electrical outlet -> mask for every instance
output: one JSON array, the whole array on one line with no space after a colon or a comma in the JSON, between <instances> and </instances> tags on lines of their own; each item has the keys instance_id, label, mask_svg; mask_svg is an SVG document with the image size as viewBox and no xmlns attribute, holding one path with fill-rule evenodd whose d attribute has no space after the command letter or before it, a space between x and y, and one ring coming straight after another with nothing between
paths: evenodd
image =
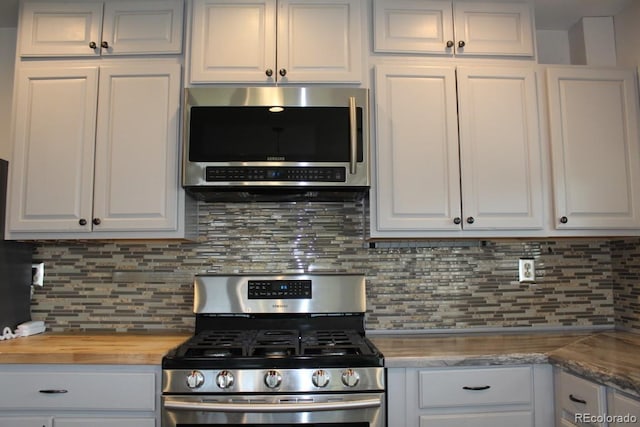
<instances>
[{"instance_id":1,"label":"electrical outlet","mask_svg":"<svg viewBox=\"0 0 640 427\"><path fill-rule=\"evenodd\" d=\"M519 280L521 283L526 282L535 282L535 266L533 258L519 258Z\"/></svg>"},{"instance_id":2,"label":"electrical outlet","mask_svg":"<svg viewBox=\"0 0 640 427\"><path fill-rule=\"evenodd\" d=\"M32 264L32 281L31 285L34 286L43 286L44 274L44 263L39 263L35 264Z\"/></svg>"}]
</instances>

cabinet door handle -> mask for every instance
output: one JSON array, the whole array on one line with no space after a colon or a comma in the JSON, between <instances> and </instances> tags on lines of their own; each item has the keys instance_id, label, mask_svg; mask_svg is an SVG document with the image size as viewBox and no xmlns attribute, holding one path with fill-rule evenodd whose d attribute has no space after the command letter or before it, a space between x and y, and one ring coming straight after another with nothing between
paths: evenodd
<instances>
[{"instance_id":1,"label":"cabinet door handle","mask_svg":"<svg viewBox=\"0 0 640 427\"><path fill-rule=\"evenodd\" d=\"M468 217L466 220L467 223L469 224L473 224L475 221L474 217Z\"/></svg>"},{"instance_id":2,"label":"cabinet door handle","mask_svg":"<svg viewBox=\"0 0 640 427\"><path fill-rule=\"evenodd\" d=\"M566 216L562 216L560 219L560 223L564 224L568 223L568 218Z\"/></svg>"},{"instance_id":3,"label":"cabinet door handle","mask_svg":"<svg viewBox=\"0 0 640 427\"><path fill-rule=\"evenodd\" d=\"M454 224L459 225L461 222L461 218L459 217L455 217L453 220Z\"/></svg>"},{"instance_id":4,"label":"cabinet door handle","mask_svg":"<svg viewBox=\"0 0 640 427\"><path fill-rule=\"evenodd\" d=\"M466 45L465 41L459 41L458 46L460 48L464 48Z\"/></svg>"},{"instance_id":5,"label":"cabinet door handle","mask_svg":"<svg viewBox=\"0 0 640 427\"><path fill-rule=\"evenodd\" d=\"M454 42L451 40L450 40L446 42L446 47L448 48L452 48L454 46Z\"/></svg>"},{"instance_id":6,"label":"cabinet door handle","mask_svg":"<svg viewBox=\"0 0 640 427\"><path fill-rule=\"evenodd\" d=\"M283 77L285 77L287 74L287 70L283 68L279 70L279 75Z\"/></svg>"},{"instance_id":7,"label":"cabinet door handle","mask_svg":"<svg viewBox=\"0 0 640 427\"><path fill-rule=\"evenodd\" d=\"M101 46L102 48L107 49L109 48L109 45L107 41L102 41Z\"/></svg>"},{"instance_id":8,"label":"cabinet door handle","mask_svg":"<svg viewBox=\"0 0 640 427\"><path fill-rule=\"evenodd\" d=\"M101 222L100 218L94 218L92 221L93 224L96 225L100 225L101 223Z\"/></svg>"},{"instance_id":9,"label":"cabinet door handle","mask_svg":"<svg viewBox=\"0 0 640 427\"><path fill-rule=\"evenodd\" d=\"M581 399L576 397L572 394L570 394L569 397L570 400L574 402L586 405L587 404L586 400Z\"/></svg>"},{"instance_id":10,"label":"cabinet door handle","mask_svg":"<svg viewBox=\"0 0 640 427\"><path fill-rule=\"evenodd\" d=\"M81 226L85 226L87 224L87 220L83 218L82 217L79 221L79 225Z\"/></svg>"},{"instance_id":11,"label":"cabinet door handle","mask_svg":"<svg viewBox=\"0 0 640 427\"><path fill-rule=\"evenodd\" d=\"M90 48L95 50L97 48L97 44L93 41L92 40L89 44L89 46Z\"/></svg>"},{"instance_id":12,"label":"cabinet door handle","mask_svg":"<svg viewBox=\"0 0 640 427\"><path fill-rule=\"evenodd\" d=\"M483 386L465 386L461 387L465 390L474 391L480 391L490 389L491 386L487 385Z\"/></svg>"},{"instance_id":13,"label":"cabinet door handle","mask_svg":"<svg viewBox=\"0 0 640 427\"><path fill-rule=\"evenodd\" d=\"M46 389L42 390L39 390L39 393L46 394L64 394L68 393L68 390L62 389Z\"/></svg>"},{"instance_id":14,"label":"cabinet door handle","mask_svg":"<svg viewBox=\"0 0 640 427\"><path fill-rule=\"evenodd\" d=\"M265 72L266 76L268 77L272 77L273 75L273 70L271 69L267 69Z\"/></svg>"}]
</instances>

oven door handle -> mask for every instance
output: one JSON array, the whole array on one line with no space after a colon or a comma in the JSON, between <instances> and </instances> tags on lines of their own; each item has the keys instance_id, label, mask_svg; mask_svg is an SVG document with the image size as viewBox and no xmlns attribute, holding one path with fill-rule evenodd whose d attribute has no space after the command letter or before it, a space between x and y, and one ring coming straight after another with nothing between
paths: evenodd
<instances>
[{"instance_id":1,"label":"oven door handle","mask_svg":"<svg viewBox=\"0 0 640 427\"><path fill-rule=\"evenodd\" d=\"M351 410L380 407L381 403L381 398L368 398L356 400L328 402L309 403L305 402L301 403L257 403L248 401L247 403L209 402L199 402L185 401L168 398L166 398L164 404L164 409L178 410L221 412L267 413L282 412L307 412L322 411Z\"/></svg>"}]
</instances>

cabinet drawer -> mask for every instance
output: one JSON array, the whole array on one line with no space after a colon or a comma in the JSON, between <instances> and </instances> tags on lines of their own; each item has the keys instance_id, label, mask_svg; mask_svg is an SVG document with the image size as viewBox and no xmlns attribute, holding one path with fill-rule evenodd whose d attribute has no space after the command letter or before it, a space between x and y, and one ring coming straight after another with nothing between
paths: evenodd
<instances>
[{"instance_id":1,"label":"cabinet drawer","mask_svg":"<svg viewBox=\"0 0 640 427\"><path fill-rule=\"evenodd\" d=\"M510 368L454 369L421 371L419 376L420 396L420 407L424 408L484 405L530 404L532 399L532 371L530 367L514 367Z\"/></svg>"},{"instance_id":2,"label":"cabinet drawer","mask_svg":"<svg viewBox=\"0 0 640 427\"><path fill-rule=\"evenodd\" d=\"M563 371L556 371L555 384L555 390L556 394L555 398L558 409L563 413L562 418L566 418L571 421L575 421L572 415L589 413L590 414L600 415L604 413L601 404L603 397L604 388L597 384Z\"/></svg>"},{"instance_id":3,"label":"cabinet drawer","mask_svg":"<svg viewBox=\"0 0 640 427\"><path fill-rule=\"evenodd\" d=\"M52 409L61 410L72 409L95 410L138 410L151 411L155 410L155 402L156 390L154 373L120 372L80 372L71 370L61 371L52 372L40 372L22 371L0 372L0 409L18 410L23 409Z\"/></svg>"}]
</instances>

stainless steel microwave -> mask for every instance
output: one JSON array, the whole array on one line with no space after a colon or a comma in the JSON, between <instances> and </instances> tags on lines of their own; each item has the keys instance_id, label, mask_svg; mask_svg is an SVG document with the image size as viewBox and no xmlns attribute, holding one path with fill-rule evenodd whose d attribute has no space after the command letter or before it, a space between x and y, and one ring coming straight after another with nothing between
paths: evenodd
<instances>
[{"instance_id":1,"label":"stainless steel microwave","mask_svg":"<svg viewBox=\"0 0 640 427\"><path fill-rule=\"evenodd\" d=\"M299 198L361 194L369 189L370 181L369 96L367 89L331 87L201 87L186 89L184 119L183 185L186 190L204 200L225 200L238 198Z\"/></svg>"}]
</instances>

